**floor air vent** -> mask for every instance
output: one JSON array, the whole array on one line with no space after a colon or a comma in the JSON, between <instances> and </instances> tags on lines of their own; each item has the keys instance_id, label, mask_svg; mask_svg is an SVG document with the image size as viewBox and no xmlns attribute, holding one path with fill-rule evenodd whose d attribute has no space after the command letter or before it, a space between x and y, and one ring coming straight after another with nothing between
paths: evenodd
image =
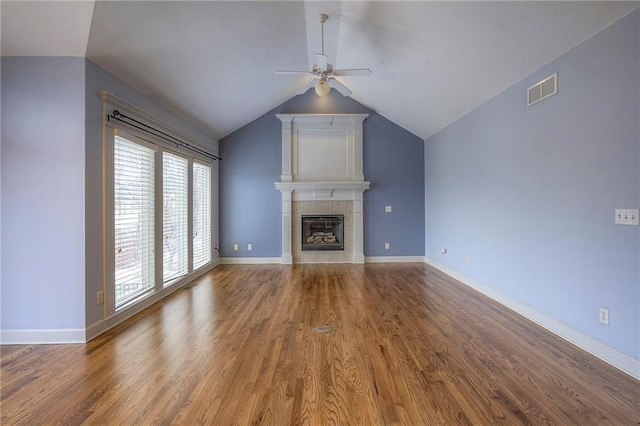
<instances>
[{"instance_id":1,"label":"floor air vent","mask_svg":"<svg viewBox=\"0 0 640 426\"><path fill-rule=\"evenodd\" d=\"M530 106L557 93L557 73L554 74L542 80L531 87L527 91L527 106Z\"/></svg>"}]
</instances>

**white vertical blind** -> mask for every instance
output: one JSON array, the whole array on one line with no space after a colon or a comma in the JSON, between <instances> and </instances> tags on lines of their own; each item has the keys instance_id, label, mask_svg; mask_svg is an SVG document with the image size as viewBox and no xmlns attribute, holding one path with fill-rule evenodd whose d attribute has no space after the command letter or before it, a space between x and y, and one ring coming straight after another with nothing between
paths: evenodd
<instances>
[{"instance_id":1,"label":"white vertical blind","mask_svg":"<svg viewBox=\"0 0 640 426\"><path fill-rule=\"evenodd\" d=\"M114 146L114 182L115 280L115 304L117 308L146 292L154 288L154 174L154 150L115 135Z\"/></svg>"},{"instance_id":2,"label":"white vertical blind","mask_svg":"<svg viewBox=\"0 0 640 426\"><path fill-rule=\"evenodd\" d=\"M194 162L193 167L193 269L197 269L211 261L211 167L200 163Z\"/></svg>"},{"instance_id":3,"label":"white vertical blind","mask_svg":"<svg viewBox=\"0 0 640 426\"><path fill-rule=\"evenodd\" d=\"M188 273L188 159L164 151L163 156L163 279L164 284Z\"/></svg>"}]
</instances>

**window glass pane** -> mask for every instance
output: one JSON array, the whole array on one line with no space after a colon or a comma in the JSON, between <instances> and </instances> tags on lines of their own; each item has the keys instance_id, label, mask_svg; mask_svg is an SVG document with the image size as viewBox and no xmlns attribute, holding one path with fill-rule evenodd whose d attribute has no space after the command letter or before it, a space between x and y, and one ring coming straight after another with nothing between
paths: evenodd
<instances>
[{"instance_id":1,"label":"window glass pane","mask_svg":"<svg viewBox=\"0 0 640 426\"><path fill-rule=\"evenodd\" d=\"M210 262L211 260L211 167L200 163L194 163L193 170L193 240L193 268L196 269Z\"/></svg>"},{"instance_id":2,"label":"window glass pane","mask_svg":"<svg viewBox=\"0 0 640 426\"><path fill-rule=\"evenodd\" d=\"M116 309L144 293L154 288L154 150L117 136L114 142L114 170L115 280L115 303Z\"/></svg>"},{"instance_id":3,"label":"window glass pane","mask_svg":"<svg viewBox=\"0 0 640 426\"><path fill-rule=\"evenodd\" d=\"M163 280L165 284L188 273L188 160L184 158L164 151L163 156Z\"/></svg>"}]
</instances>

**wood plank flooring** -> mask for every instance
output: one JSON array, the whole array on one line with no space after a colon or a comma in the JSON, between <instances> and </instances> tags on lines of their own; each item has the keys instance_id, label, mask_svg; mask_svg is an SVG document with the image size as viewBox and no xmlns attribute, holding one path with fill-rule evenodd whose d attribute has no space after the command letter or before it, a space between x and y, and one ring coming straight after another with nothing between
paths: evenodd
<instances>
[{"instance_id":1,"label":"wood plank flooring","mask_svg":"<svg viewBox=\"0 0 640 426\"><path fill-rule=\"evenodd\" d=\"M1 347L1 421L3 425L79 424L96 425L193 425L197 424L236 425L266 424L271 425L418 425L497 424L620 425L640 424L640 383L425 264L336 265L300 265L220 266L187 287L87 344L8 346ZM316 333L317 325L331 325L333 332Z\"/></svg>"}]
</instances>

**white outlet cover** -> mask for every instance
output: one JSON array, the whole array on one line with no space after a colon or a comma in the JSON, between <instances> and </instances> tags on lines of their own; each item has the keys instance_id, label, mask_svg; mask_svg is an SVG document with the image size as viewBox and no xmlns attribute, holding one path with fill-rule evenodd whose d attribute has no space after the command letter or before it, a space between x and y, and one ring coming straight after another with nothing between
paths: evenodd
<instances>
[{"instance_id":1,"label":"white outlet cover","mask_svg":"<svg viewBox=\"0 0 640 426\"><path fill-rule=\"evenodd\" d=\"M609 323L609 313L608 309L604 308L599 308L599 319L600 323L608 325Z\"/></svg>"},{"instance_id":2,"label":"white outlet cover","mask_svg":"<svg viewBox=\"0 0 640 426\"><path fill-rule=\"evenodd\" d=\"M628 225L639 225L639 209L615 209L615 224Z\"/></svg>"},{"instance_id":3,"label":"white outlet cover","mask_svg":"<svg viewBox=\"0 0 640 426\"><path fill-rule=\"evenodd\" d=\"M392 206L388 205L386 206L385 207L385 212L392 212Z\"/></svg>"}]
</instances>

